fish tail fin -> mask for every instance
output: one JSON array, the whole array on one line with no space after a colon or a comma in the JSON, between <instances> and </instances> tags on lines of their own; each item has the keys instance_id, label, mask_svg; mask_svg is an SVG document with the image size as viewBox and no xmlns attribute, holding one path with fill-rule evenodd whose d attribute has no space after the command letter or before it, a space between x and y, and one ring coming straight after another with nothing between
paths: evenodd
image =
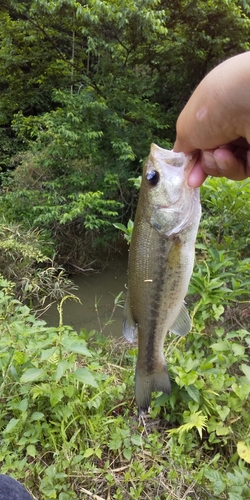
<instances>
[{"instance_id":1,"label":"fish tail fin","mask_svg":"<svg viewBox=\"0 0 250 500\"><path fill-rule=\"evenodd\" d=\"M171 384L166 364L164 364L158 369L156 369L150 373L145 372L144 370L140 370L138 366L136 367L135 384L135 397L137 406L140 414L142 412L147 412L150 406L151 400L151 393L155 391L161 391L169 396L171 393Z\"/></svg>"}]
</instances>

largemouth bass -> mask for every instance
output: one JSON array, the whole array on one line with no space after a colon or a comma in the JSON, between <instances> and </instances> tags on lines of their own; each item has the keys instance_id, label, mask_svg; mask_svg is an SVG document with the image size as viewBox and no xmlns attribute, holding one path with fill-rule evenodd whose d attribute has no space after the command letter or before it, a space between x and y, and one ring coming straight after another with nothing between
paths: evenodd
<instances>
[{"instance_id":1,"label":"largemouth bass","mask_svg":"<svg viewBox=\"0 0 250 500\"><path fill-rule=\"evenodd\" d=\"M195 242L201 214L199 189L188 186L187 179L195 160L190 156L165 150L152 143L150 152L143 169L142 180L130 248L128 278L128 289L124 309L123 332L128 341L134 341L138 334L138 356L135 377L135 397L139 412L148 411L152 391L161 391L167 394L171 394L171 386L163 350L165 337L168 330L180 335L186 335L190 329L190 319L184 301L193 269L194 260Z\"/></svg>"}]
</instances>

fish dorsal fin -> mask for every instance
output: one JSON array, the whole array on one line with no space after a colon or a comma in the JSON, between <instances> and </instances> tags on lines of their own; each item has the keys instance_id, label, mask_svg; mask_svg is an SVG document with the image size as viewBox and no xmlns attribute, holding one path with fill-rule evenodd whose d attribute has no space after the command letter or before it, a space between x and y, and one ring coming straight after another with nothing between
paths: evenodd
<instances>
[{"instance_id":1,"label":"fish dorsal fin","mask_svg":"<svg viewBox=\"0 0 250 500\"><path fill-rule=\"evenodd\" d=\"M137 337L138 330L138 326L135 322L133 316L130 304L129 291L127 291L124 309L122 327L123 334L126 339L131 343L135 341Z\"/></svg>"},{"instance_id":2,"label":"fish dorsal fin","mask_svg":"<svg viewBox=\"0 0 250 500\"><path fill-rule=\"evenodd\" d=\"M183 336L187 335L189 332L191 328L191 319L190 319L188 311L184 303L183 304L180 311L175 321L170 329L170 331L176 335Z\"/></svg>"}]
</instances>

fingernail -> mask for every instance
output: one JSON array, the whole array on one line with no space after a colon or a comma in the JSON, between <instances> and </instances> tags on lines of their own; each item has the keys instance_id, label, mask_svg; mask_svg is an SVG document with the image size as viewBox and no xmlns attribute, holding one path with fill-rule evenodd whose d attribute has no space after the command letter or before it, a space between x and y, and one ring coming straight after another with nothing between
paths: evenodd
<instances>
[{"instance_id":1,"label":"fingernail","mask_svg":"<svg viewBox=\"0 0 250 500\"><path fill-rule=\"evenodd\" d=\"M223 170L221 171L226 170L228 169L228 165L227 162L219 157L218 156L218 152L217 154L211 153L206 151L206 152L203 153L203 162L206 167L212 169L217 169L218 171Z\"/></svg>"},{"instance_id":2,"label":"fingernail","mask_svg":"<svg viewBox=\"0 0 250 500\"><path fill-rule=\"evenodd\" d=\"M214 154L214 158L216 165L218 169L224 171L222 170L226 170L228 169L228 165L227 161L226 161L222 159L218 156L219 152L216 154Z\"/></svg>"},{"instance_id":3,"label":"fingernail","mask_svg":"<svg viewBox=\"0 0 250 500\"><path fill-rule=\"evenodd\" d=\"M204 152L203 155L203 161L206 166L206 167L210 168L214 168L216 165L215 160L213 154L208 152Z\"/></svg>"}]
</instances>

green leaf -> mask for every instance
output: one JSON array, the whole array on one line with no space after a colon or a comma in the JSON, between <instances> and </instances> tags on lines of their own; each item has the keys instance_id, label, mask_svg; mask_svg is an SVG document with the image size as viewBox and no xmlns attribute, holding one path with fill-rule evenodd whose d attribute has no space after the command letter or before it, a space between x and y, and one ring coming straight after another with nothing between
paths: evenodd
<instances>
[{"instance_id":1,"label":"green leaf","mask_svg":"<svg viewBox=\"0 0 250 500\"><path fill-rule=\"evenodd\" d=\"M195 402L200 403L200 394L198 389L193 385L190 385L186 387L186 390L189 395Z\"/></svg>"},{"instance_id":2,"label":"green leaf","mask_svg":"<svg viewBox=\"0 0 250 500\"><path fill-rule=\"evenodd\" d=\"M125 233L127 233L127 228L124 224L120 223L113 223L113 226L118 229L124 232Z\"/></svg>"},{"instance_id":3,"label":"green leaf","mask_svg":"<svg viewBox=\"0 0 250 500\"><path fill-rule=\"evenodd\" d=\"M95 454L95 450L93 448L90 448L86 449L83 456L85 457L83 458L88 458L93 455Z\"/></svg>"},{"instance_id":4,"label":"green leaf","mask_svg":"<svg viewBox=\"0 0 250 500\"><path fill-rule=\"evenodd\" d=\"M228 351L230 350L230 346L228 342L226 341L222 341L218 342L213 344L212 343L210 347L216 351L220 351L223 352Z\"/></svg>"},{"instance_id":5,"label":"green leaf","mask_svg":"<svg viewBox=\"0 0 250 500\"><path fill-rule=\"evenodd\" d=\"M218 425L217 429L216 430L216 435L219 436L226 436L230 434L232 434L232 429L229 427L224 426L222 425Z\"/></svg>"},{"instance_id":6,"label":"green leaf","mask_svg":"<svg viewBox=\"0 0 250 500\"><path fill-rule=\"evenodd\" d=\"M12 365L11 365L9 370L15 380L18 381L19 379L19 377L15 367Z\"/></svg>"},{"instance_id":7,"label":"green leaf","mask_svg":"<svg viewBox=\"0 0 250 500\"><path fill-rule=\"evenodd\" d=\"M98 447L95 451L96 456L100 459L101 459L102 454L102 450L99 448Z\"/></svg>"},{"instance_id":8,"label":"green leaf","mask_svg":"<svg viewBox=\"0 0 250 500\"><path fill-rule=\"evenodd\" d=\"M238 384L234 383L233 385L232 383L232 389L241 401L243 401L247 399L250 392L250 384L248 383L242 384Z\"/></svg>"},{"instance_id":9,"label":"green leaf","mask_svg":"<svg viewBox=\"0 0 250 500\"><path fill-rule=\"evenodd\" d=\"M30 368L21 376L20 381L22 383L33 382L33 381L41 379L45 374L45 372L43 369L35 368Z\"/></svg>"},{"instance_id":10,"label":"green leaf","mask_svg":"<svg viewBox=\"0 0 250 500\"><path fill-rule=\"evenodd\" d=\"M245 347L242 345L238 343L233 342L231 346L232 348L233 353L234 351L235 356L243 356L245 352Z\"/></svg>"},{"instance_id":11,"label":"green leaf","mask_svg":"<svg viewBox=\"0 0 250 500\"><path fill-rule=\"evenodd\" d=\"M79 340L78 342L74 340L67 339L62 342L63 347L68 351L75 352L75 353L90 357L92 356L92 354L89 350L86 345L86 343L83 339L81 342Z\"/></svg>"},{"instance_id":12,"label":"green leaf","mask_svg":"<svg viewBox=\"0 0 250 500\"><path fill-rule=\"evenodd\" d=\"M8 423L6 427L3 432L5 433L9 433L15 428L18 423L19 423L20 419L18 419L12 418Z\"/></svg>"},{"instance_id":13,"label":"green leaf","mask_svg":"<svg viewBox=\"0 0 250 500\"><path fill-rule=\"evenodd\" d=\"M250 383L250 366L246 364L245 365L244 363L240 365L240 368L247 378Z\"/></svg>"},{"instance_id":14,"label":"green leaf","mask_svg":"<svg viewBox=\"0 0 250 500\"><path fill-rule=\"evenodd\" d=\"M141 435L133 434L131 437L131 441L134 445L139 446L141 447L142 445L142 439Z\"/></svg>"},{"instance_id":15,"label":"green leaf","mask_svg":"<svg viewBox=\"0 0 250 500\"><path fill-rule=\"evenodd\" d=\"M224 422L229 414L230 412L230 408L228 406L224 405L225 406L219 406L219 404L216 408L221 420Z\"/></svg>"},{"instance_id":16,"label":"green leaf","mask_svg":"<svg viewBox=\"0 0 250 500\"><path fill-rule=\"evenodd\" d=\"M205 471L205 476L213 485L213 491L215 495L220 495L226 488L226 484L223 480L219 472L209 467L210 468Z\"/></svg>"},{"instance_id":17,"label":"green leaf","mask_svg":"<svg viewBox=\"0 0 250 500\"><path fill-rule=\"evenodd\" d=\"M221 480L221 476L220 472L210 467L209 468L205 470L205 476L210 482L214 482L219 481Z\"/></svg>"},{"instance_id":18,"label":"green leaf","mask_svg":"<svg viewBox=\"0 0 250 500\"><path fill-rule=\"evenodd\" d=\"M58 388L54 388L50 396L50 401L52 409L53 408L61 401L64 395L63 389L59 387Z\"/></svg>"},{"instance_id":19,"label":"green leaf","mask_svg":"<svg viewBox=\"0 0 250 500\"><path fill-rule=\"evenodd\" d=\"M193 386L194 382L197 380L198 376L197 372L192 370L188 373L186 373L182 371L182 373L180 373L179 378L177 375L176 380L177 384L181 387L185 386L186 387L190 385Z\"/></svg>"},{"instance_id":20,"label":"green leaf","mask_svg":"<svg viewBox=\"0 0 250 500\"><path fill-rule=\"evenodd\" d=\"M240 487L238 489L239 491L238 492L236 491L230 492L229 490L228 496L228 500L242 500L245 498L242 495L242 488Z\"/></svg>"},{"instance_id":21,"label":"green leaf","mask_svg":"<svg viewBox=\"0 0 250 500\"><path fill-rule=\"evenodd\" d=\"M30 445L28 445L26 451L27 455L29 455L34 458L35 458L36 454L37 456L37 451L34 445L32 444Z\"/></svg>"},{"instance_id":22,"label":"green leaf","mask_svg":"<svg viewBox=\"0 0 250 500\"><path fill-rule=\"evenodd\" d=\"M201 439L202 439L202 430L206 428L207 426L207 417L201 414L202 413L200 410L199 412L195 412L190 414L186 419L186 423L177 428L169 430L168 432L171 436L173 434L177 434L181 435L195 427L197 429Z\"/></svg>"},{"instance_id":23,"label":"green leaf","mask_svg":"<svg viewBox=\"0 0 250 500\"><path fill-rule=\"evenodd\" d=\"M224 308L221 304L217 306L218 305L213 304L212 307L214 312L214 316L216 320L217 321L218 321L220 317L224 312Z\"/></svg>"},{"instance_id":24,"label":"green leaf","mask_svg":"<svg viewBox=\"0 0 250 500\"><path fill-rule=\"evenodd\" d=\"M60 362L59 360L57 367L55 375L55 381L57 382L62 378L65 373L66 370L70 367L70 363L66 360L61 360Z\"/></svg>"},{"instance_id":25,"label":"green leaf","mask_svg":"<svg viewBox=\"0 0 250 500\"><path fill-rule=\"evenodd\" d=\"M86 368L78 368L72 375L76 380L81 382L87 385L94 386L92 387L97 387L98 385L92 373Z\"/></svg>"},{"instance_id":26,"label":"green leaf","mask_svg":"<svg viewBox=\"0 0 250 500\"><path fill-rule=\"evenodd\" d=\"M122 453L123 453L124 458L129 461L131 460L132 454L132 449L130 448L125 448Z\"/></svg>"},{"instance_id":27,"label":"green leaf","mask_svg":"<svg viewBox=\"0 0 250 500\"><path fill-rule=\"evenodd\" d=\"M218 479L220 480L214 482L213 489L214 494L218 496L219 495L224 491L225 491L226 486L223 480L222 479ZM233 499L236 500L236 498Z\"/></svg>"},{"instance_id":28,"label":"green leaf","mask_svg":"<svg viewBox=\"0 0 250 500\"><path fill-rule=\"evenodd\" d=\"M44 415L44 413L40 412L33 412L31 416L30 421L37 421L43 419Z\"/></svg>"},{"instance_id":29,"label":"green leaf","mask_svg":"<svg viewBox=\"0 0 250 500\"><path fill-rule=\"evenodd\" d=\"M20 412L21 410L23 412L27 410L28 406L28 399L26 398L24 399L20 402L19 406Z\"/></svg>"},{"instance_id":30,"label":"green leaf","mask_svg":"<svg viewBox=\"0 0 250 500\"><path fill-rule=\"evenodd\" d=\"M42 350L41 357L41 361L44 361L50 358L58 349L57 347L52 347L54 348L50 348L48 349Z\"/></svg>"}]
</instances>

